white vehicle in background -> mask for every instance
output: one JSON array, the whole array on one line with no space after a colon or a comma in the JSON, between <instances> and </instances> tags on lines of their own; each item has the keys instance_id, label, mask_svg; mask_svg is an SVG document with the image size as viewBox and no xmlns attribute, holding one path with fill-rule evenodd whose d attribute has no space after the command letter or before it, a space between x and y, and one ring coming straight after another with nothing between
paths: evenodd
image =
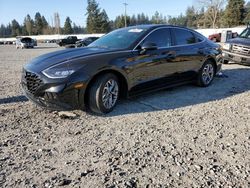
<instances>
[{"instance_id":1,"label":"white vehicle in background","mask_svg":"<svg viewBox=\"0 0 250 188\"><path fill-rule=\"evenodd\" d=\"M16 42L16 46L17 50L19 48L23 49L26 48L34 48L35 45L36 47L36 43L32 38L26 37L22 38L17 38Z\"/></svg>"}]
</instances>

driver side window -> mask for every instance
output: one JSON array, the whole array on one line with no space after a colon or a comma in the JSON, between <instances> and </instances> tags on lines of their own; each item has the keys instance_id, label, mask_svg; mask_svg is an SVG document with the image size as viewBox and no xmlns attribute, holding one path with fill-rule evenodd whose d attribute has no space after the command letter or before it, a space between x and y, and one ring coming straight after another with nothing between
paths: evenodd
<instances>
[{"instance_id":1,"label":"driver side window","mask_svg":"<svg viewBox=\"0 0 250 188\"><path fill-rule=\"evenodd\" d=\"M170 30L165 28L163 28L152 32L151 34L144 39L140 46L141 46L146 43L154 43L156 44L158 48L170 47L172 43L171 41L171 37Z\"/></svg>"}]
</instances>

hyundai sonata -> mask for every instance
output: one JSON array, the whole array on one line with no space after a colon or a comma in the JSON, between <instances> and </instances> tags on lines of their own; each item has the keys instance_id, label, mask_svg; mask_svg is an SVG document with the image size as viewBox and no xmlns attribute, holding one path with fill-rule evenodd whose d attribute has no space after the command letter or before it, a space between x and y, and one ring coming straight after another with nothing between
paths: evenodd
<instances>
[{"instance_id":1,"label":"hyundai sonata","mask_svg":"<svg viewBox=\"0 0 250 188\"><path fill-rule=\"evenodd\" d=\"M37 57L24 66L21 84L25 94L29 99L41 106L53 109L85 109L89 109L93 112L101 114L112 111L120 97L129 97L141 94L147 92L194 82L203 87L210 85L213 80L215 75L221 68L221 51L218 45L210 41L200 34L195 31L186 28L168 25L143 25L124 28L113 31L90 44L89 46L83 48L60 50Z\"/></svg>"}]
</instances>

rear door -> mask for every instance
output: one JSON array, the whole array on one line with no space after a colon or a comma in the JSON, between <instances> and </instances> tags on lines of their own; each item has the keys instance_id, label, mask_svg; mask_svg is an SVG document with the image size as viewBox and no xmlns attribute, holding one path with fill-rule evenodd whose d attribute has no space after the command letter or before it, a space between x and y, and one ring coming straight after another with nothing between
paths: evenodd
<instances>
[{"instance_id":1,"label":"rear door","mask_svg":"<svg viewBox=\"0 0 250 188\"><path fill-rule=\"evenodd\" d=\"M187 29L181 28L172 28L171 31L174 37L174 49L176 53L176 58L178 61L178 71L179 73L192 76L192 74L197 72L200 68L203 62L204 58L204 53L205 47L202 42L202 39L196 37L194 33Z\"/></svg>"}]
</instances>

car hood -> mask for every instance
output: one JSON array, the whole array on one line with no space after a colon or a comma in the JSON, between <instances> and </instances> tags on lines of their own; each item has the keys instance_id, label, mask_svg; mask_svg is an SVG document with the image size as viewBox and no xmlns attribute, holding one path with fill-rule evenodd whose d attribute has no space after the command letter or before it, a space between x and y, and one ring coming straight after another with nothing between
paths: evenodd
<instances>
[{"instance_id":1,"label":"car hood","mask_svg":"<svg viewBox=\"0 0 250 188\"><path fill-rule=\"evenodd\" d=\"M102 48L84 47L86 48L81 48L67 49L53 52L42 55L32 60L27 64L26 64L24 68L27 70L32 71L41 71L47 68L57 64L60 63L77 58L86 57L90 55L100 54L103 53L112 52L115 50L111 50L106 48Z\"/></svg>"},{"instance_id":2,"label":"car hood","mask_svg":"<svg viewBox=\"0 0 250 188\"><path fill-rule=\"evenodd\" d=\"M250 39L242 38L233 38L235 39L231 39L227 41L228 43L235 44L239 44L247 46L250 46Z\"/></svg>"}]
</instances>

